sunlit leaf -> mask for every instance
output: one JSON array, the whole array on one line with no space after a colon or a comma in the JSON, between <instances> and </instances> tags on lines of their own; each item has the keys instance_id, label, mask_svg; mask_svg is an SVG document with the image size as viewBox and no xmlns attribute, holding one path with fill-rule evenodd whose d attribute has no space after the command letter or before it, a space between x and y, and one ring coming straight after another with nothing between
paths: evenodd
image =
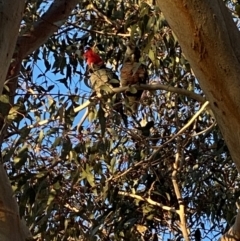
<instances>
[{"instance_id":1,"label":"sunlit leaf","mask_svg":"<svg viewBox=\"0 0 240 241\"><path fill-rule=\"evenodd\" d=\"M41 144L44 137L44 133L43 130L40 130L39 136L38 139L38 143Z\"/></svg>"},{"instance_id":2,"label":"sunlit leaf","mask_svg":"<svg viewBox=\"0 0 240 241\"><path fill-rule=\"evenodd\" d=\"M100 107L98 111L98 116L101 127L101 133L104 137L104 135L106 128L106 121L105 114L104 110Z\"/></svg>"}]
</instances>

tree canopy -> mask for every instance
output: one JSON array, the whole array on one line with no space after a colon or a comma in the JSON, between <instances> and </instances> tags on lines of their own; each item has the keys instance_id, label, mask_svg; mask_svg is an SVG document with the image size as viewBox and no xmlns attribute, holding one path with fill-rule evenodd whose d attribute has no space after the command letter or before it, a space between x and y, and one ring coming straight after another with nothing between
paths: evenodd
<instances>
[{"instance_id":1,"label":"tree canopy","mask_svg":"<svg viewBox=\"0 0 240 241\"><path fill-rule=\"evenodd\" d=\"M239 47L234 48L239 36L239 1L213 1L211 7L197 1L140 1L135 0L123 1L97 0L87 1L67 0L44 1L28 0L18 2L19 6L14 7L14 1L5 4L3 9L12 8L13 12L5 12L7 16L15 16L10 23L2 21L2 33L8 33L9 42L0 36L2 56L8 56L1 65L2 94L0 98L0 137L2 162L0 192L0 213L12 218L0 218L0 236L1 240L89 240L153 240L216 240L232 227L236 240L240 240L240 226L235 220L240 192L238 171L240 166L238 158L239 128L238 71ZM102 85L102 98L93 95L89 81L89 75L83 55L86 47L92 47L118 76L125 57L126 45L130 42L137 46L141 53L140 63L147 67L150 81L145 85L135 85L111 90ZM115 99L116 93L135 92L139 89L144 90L136 118L128 114L128 127L124 125L121 115L113 109L113 101L105 101L110 91ZM21 219L21 226L14 236L10 236L9 224L17 226ZM121 101L127 114L129 102L122 96ZM146 130L141 127L152 121L154 126ZM13 201L11 188L18 205Z\"/></svg>"}]
</instances>

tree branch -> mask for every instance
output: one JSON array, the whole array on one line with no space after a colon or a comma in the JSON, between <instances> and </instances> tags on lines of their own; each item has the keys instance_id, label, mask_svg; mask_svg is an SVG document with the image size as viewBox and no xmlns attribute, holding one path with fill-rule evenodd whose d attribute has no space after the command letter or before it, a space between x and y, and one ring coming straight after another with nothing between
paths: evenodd
<instances>
[{"instance_id":1,"label":"tree branch","mask_svg":"<svg viewBox=\"0 0 240 241\"><path fill-rule=\"evenodd\" d=\"M133 194L121 191L119 191L118 194L124 196L131 197L133 198L141 201L145 201L150 204L154 206L157 206L163 209L163 210L170 211L176 213L180 212L174 208L167 206L166 206L162 204L152 200L152 199L148 197L148 198L141 197L140 195Z\"/></svg>"},{"instance_id":2,"label":"tree branch","mask_svg":"<svg viewBox=\"0 0 240 241\"><path fill-rule=\"evenodd\" d=\"M205 98L200 95L193 92L189 91L185 89L178 88L170 86L168 86L160 84L154 84L146 85L140 84L142 85L134 85L130 86L133 87L137 89L138 90L165 90L171 92L177 93L188 97L200 102L203 103L205 102ZM91 102L88 100L81 105L75 108L74 107L74 112L76 113L89 106ZM126 87L112 88L112 92L117 93L124 92L130 88L128 86ZM94 99L93 97L92 100Z\"/></svg>"},{"instance_id":3,"label":"tree branch","mask_svg":"<svg viewBox=\"0 0 240 241\"><path fill-rule=\"evenodd\" d=\"M36 22L33 26L33 29L29 32L18 38L18 42L17 43L19 47L19 57L22 58L26 57L26 56L34 51L48 40L48 39L54 32L58 30L59 26L61 26L63 22L67 20L67 18L70 14L79 1L77 0L55 0L46 13L42 16L40 20Z\"/></svg>"},{"instance_id":4,"label":"tree branch","mask_svg":"<svg viewBox=\"0 0 240 241\"><path fill-rule=\"evenodd\" d=\"M154 151L152 155L150 156L148 160L151 161L155 156L164 146L172 141L186 130L194 121L205 109L209 104L209 103L207 100L198 111L197 113L193 115L193 116L188 122L185 126L184 126L174 135L168 140L162 144L162 145L158 147L158 149Z\"/></svg>"},{"instance_id":5,"label":"tree branch","mask_svg":"<svg viewBox=\"0 0 240 241\"><path fill-rule=\"evenodd\" d=\"M180 220L180 225L183 236L185 241L189 241L189 229L188 231L185 215L185 208L184 204L182 200L182 197L179 186L177 182L177 175L179 168L179 160L180 156L178 151L175 156L175 161L173 165L174 165L173 171L172 174L172 181L175 193L178 200L179 207L179 211L178 213Z\"/></svg>"},{"instance_id":6,"label":"tree branch","mask_svg":"<svg viewBox=\"0 0 240 241\"><path fill-rule=\"evenodd\" d=\"M200 95L193 92L189 91L185 89L175 87L171 86L161 85L163 84L157 84L153 83L153 84L146 85L140 84L142 85L134 85L130 86L133 87L137 89L138 90L165 90L169 92L172 92L180 94L196 100L202 103L203 103L207 100L205 98ZM122 92L126 91L129 87L121 87L119 88L113 88L113 91L116 93Z\"/></svg>"},{"instance_id":7,"label":"tree branch","mask_svg":"<svg viewBox=\"0 0 240 241\"><path fill-rule=\"evenodd\" d=\"M132 35L129 33L118 33L117 31L113 32L108 32L91 29L89 29L82 27L81 27L77 25L75 24L77 23L72 23L68 22L68 25L73 26L76 28L80 29L81 31L85 31L91 33L95 33L107 36L118 36L125 37L129 37Z\"/></svg>"}]
</instances>

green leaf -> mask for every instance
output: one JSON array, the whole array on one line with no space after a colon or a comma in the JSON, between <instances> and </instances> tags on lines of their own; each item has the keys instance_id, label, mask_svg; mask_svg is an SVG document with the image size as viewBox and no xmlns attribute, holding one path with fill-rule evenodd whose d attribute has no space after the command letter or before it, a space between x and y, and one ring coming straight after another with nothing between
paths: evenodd
<instances>
[{"instance_id":1,"label":"green leaf","mask_svg":"<svg viewBox=\"0 0 240 241\"><path fill-rule=\"evenodd\" d=\"M91 122L95 120L97 116L98 113L96 109L92 107L90 108L89 109L88 119L90 123Z\"/></svg>"},{"instance_id":2,"label":"green leaf","mask_svg":"<svg viewBox=\"0 0 240 241\"><path fill-rule=\"evenodd\" d=\"M239 18L240 16L240 5L238 3L235 7L235 10L238 16Z\"/></svg>"},{"instance_id":3,"label":"green leaf","mask_svg":"<svg viewBox=\"0 0 240 241\"><path fill-rule=\"evenodd\" d=\"M115 171L116 167L116 164L117 160L115 155L111 160L110 165L112 174L114 174L116 170Z\"/></svg>"},{"instance_id":4,"label":"green leaf","mask_svg":"<svg viewBox=\"0 0 240 241\"><path fill-rule=\"evenodd\" d=\"M128 91L132 93L132 94L136 94L137 93L137 89L135 87L131 86L130 86Z\"/></svg>"},{"instance_id":5,"label":"green leaf","mask_svg":"<svg viewBox=\"0 0 240 241\"><path fill-rule=\"evenodd\" d=\"M57 193L55 189L53 188L52 188L48 197L47 204L47 206L51 205L55 198Z\"/></svg>"},{"instance_id":6,"label":"green leaf","mask_svg":"<svg viewBox=\"0 0 240 241\"><path fill-rule=\"evenodd\" d=\"M44 137L44 133L43 130L40 130L39 136L37 141L39 145L40 144L41 144Z\"/></svg>"},{"instance_id":7,"label":"green leaf","mask_svg":"<svg viewBox=\"0 0 240 241\"><path fill-rule=\"evenodd\" d=\"M51 67L51 65L47 59L44 59L44 64L46 68L45 73L49 71Z\"/></svg>"},{"instance_id":8,"label":"green leaf","mask_svg":"<svg viewBox=\"0 0 240 241\"><path fill-rule=\"evenodd\" d=\"M60 145L62 140L62 138L61 137L57 137L54 141L52 145L52 148L54 148Z\"/></svg>"},{"instance_id":9,"label":"green leaf","mask_svg":"<svg viewBox=\"0 0 240 241\"><path fill-rule=\"evenodd\" d=\"M101 84L100 89L106 91L104 92L111 93L112 91L112 90L108 84L104 85L102 85Z\"/></svg>"},{"instance_id":10,"label":"green leaf","mask_svg":"<svg viewBox=\"0 0 240 241\"><path fill-rule=\"evenodd\" d=\"M26 145L24 145L18 152L17 156L14 159L14 163L16 168L18 169L24 165L28 160L28 146Z\"/></svg>"},{"instance_id":11,"label":"green leaf","mask_svg":"<svg viewBox=\"0 0 240 241\"><path fill-rule=\"evenodd\" d=\"M153 63L155 63L155 54L152 49L149 49L149 51L148 55L152 62Z\"/></svg>"},{"instance_id":12,"label":"green leaf","mask_svg":"<svg viewBox=\"0 0 240 241\"><path fill-rule=\"evenodd\" d=\"M9 96L5 95L0 95L0 118L1 116L4 117L8 115L8 112L10 108L9 100Z\"/></svg>"},{"instance_id":13,"label":"green leaf","mask_svg":"<svg viewBox=\"0 0 240 241\"><path fill-rule=\"evenodd\" d=\"M55 85L52 85L48 86L48 87L47 91L50 92L53 88L54 90Z\"/></svg>"},{"instance_id":14,"label":"green leaf","mask_svg":"<svg viewBox=\"0 0 240 241\"><path fill-rule=\"evenodd\" d=\"M102 108L101 105L98 111L98 116L101 128L101 133L103 137L106 129L106 122L105 113Z\"/></svg>"},{"instance_id":15,"label":"green leaf","mask_svg":"<svg viewBox=\"0 0 240 241\"><path fill-rule=\"evenodd\" d=\"M149 18L146 26L146 31L148 31L149 32L155 24L155 21L156 19L154 15L153 16Z\"/></svg>"},{"instance_id":16,"label":"green leaf","mask_svg":"<svg viewBox=\"0 0 240 241\"><path fill-rule=\"evenodd\" d=\"M59 79L55 81L59 81L59 82L64 84L67 89L68 87L67 79L65 78L61 78L63 79Z\"/></svg>"},{"instance_id":17,"label":"green leaf","mask_svg":"<svg viewBox=\"0 0 240 241\"><path fill-rule=\"evenodd\" d=\"M86 170L83 170L82 177L87 179L88 183L92 186L90 187L95 187L95 183L94 176L89 170L89 166L87 166Z\"/></svg>"},{"instance_id":18,"label":"green leaf","mask_svg":"<svg viewBox=\"0 0 240 241\"><path fill-rule=\"evenodd\" d=\"M72 69L70 65L68 64L67 63L66 70L66 79L69 79L71 82L72 76Z\"/></svg>"}]
</instances>

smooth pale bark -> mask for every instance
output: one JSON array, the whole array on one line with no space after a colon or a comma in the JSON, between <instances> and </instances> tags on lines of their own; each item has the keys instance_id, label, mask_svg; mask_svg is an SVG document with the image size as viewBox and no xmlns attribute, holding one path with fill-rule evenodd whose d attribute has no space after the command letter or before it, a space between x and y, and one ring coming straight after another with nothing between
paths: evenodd
<instances>
[{"instance_id":1,"label":"smooth pale bark","mask_svg":"<svg viewBox=\"0 0 240 241\"><path fill-rule=\"evenodd\" d=\"M22 18L25 4L25 0L8 0L6 1L0 1L0 54L1 52L0 64L1 68L0 69L0 93L2 92L3 86L6 79L7 72L15 49L15 46L19 32L19 28Z\"/></svg>"},{"instance_id":2,"label":"smooth pale bark","mask_svg":"<svg viewBox=\"0 0 240 241\"><path fill-rule=\"evenodd\" d=\"M27 33L23 36L18 36L20 23L24 9L25 1L17 0L9 0L5 1L0 1L0 27L0 51L1 55L0 62L0 93L2 92L2 88L7 74L10 79L9 85L10 93L15 93L17 85L17 78L21 65L22 59L42 45L58 28L60 22L65 21L78 2L77 0L55 0L51 6L38 22L35 23L31 32ZM2 164L0 164L0 241L25 241L30 235L29 231L25 225L24 221L20 220L17 202L16 203L10 183ZM0 146L4 138L5 123L4 126L0 126L1 131L0 138ZM13 56L14 61L10 62Z\"/></svg>"},{"instance_id":3,"label":"smooth pale bark","mask_svg":"<svg viewBox=\"0 0 240 241\"><path fill-rule=\"evenodd\" d=\"M12 188L9 182L9 180L4 169L2 165L0 165L0 184L1 182L0 189L0 240L3 241L24 241L27 239L26 238L30 237L30 234L24 222L25 221L20 220L17 202L16 201L14 197L13 199L13 193Z\"/></svg>"},{"instance_id":4,"label":"smooth pale bark","mask_svg":"<svg viewBox=\"0 0 240 241\"><path fill-rule=\"evenodd\" d=\"M10 0L6 1L0 1L0 51L1 55L0 62L0 94L2 91L3 87L11 60L14 52L17 39L19 32L20 23L22 18L25 4L24 0ZM21 241L25 240L26 234L25 236L24 232L21 227L21 223L20 219L18 215L18 207L12 193L12 189L4 169L2 165L0 165L0 231L0 241L17 240Z\"/></svg>"},{"instance_id":5,"label":"smooth pale bark","mask_svg":"<svg viewBox=\"0 0 240 241\"><path fill-rule=\"evenodd\" d=\"M240 173L240 43L240 34L234 22L230 13L221 0L201 1L203 0L173 0L169 1L163 0L157 0L157 4L160 8L177 37L185 55L189 61L198 80L210 104L222 133L238 170ZM239 213L236 221L229 234L235 234L231 237L226 235L222 240L240 240L240 230Z\"/></svg>"}]
</instances>

